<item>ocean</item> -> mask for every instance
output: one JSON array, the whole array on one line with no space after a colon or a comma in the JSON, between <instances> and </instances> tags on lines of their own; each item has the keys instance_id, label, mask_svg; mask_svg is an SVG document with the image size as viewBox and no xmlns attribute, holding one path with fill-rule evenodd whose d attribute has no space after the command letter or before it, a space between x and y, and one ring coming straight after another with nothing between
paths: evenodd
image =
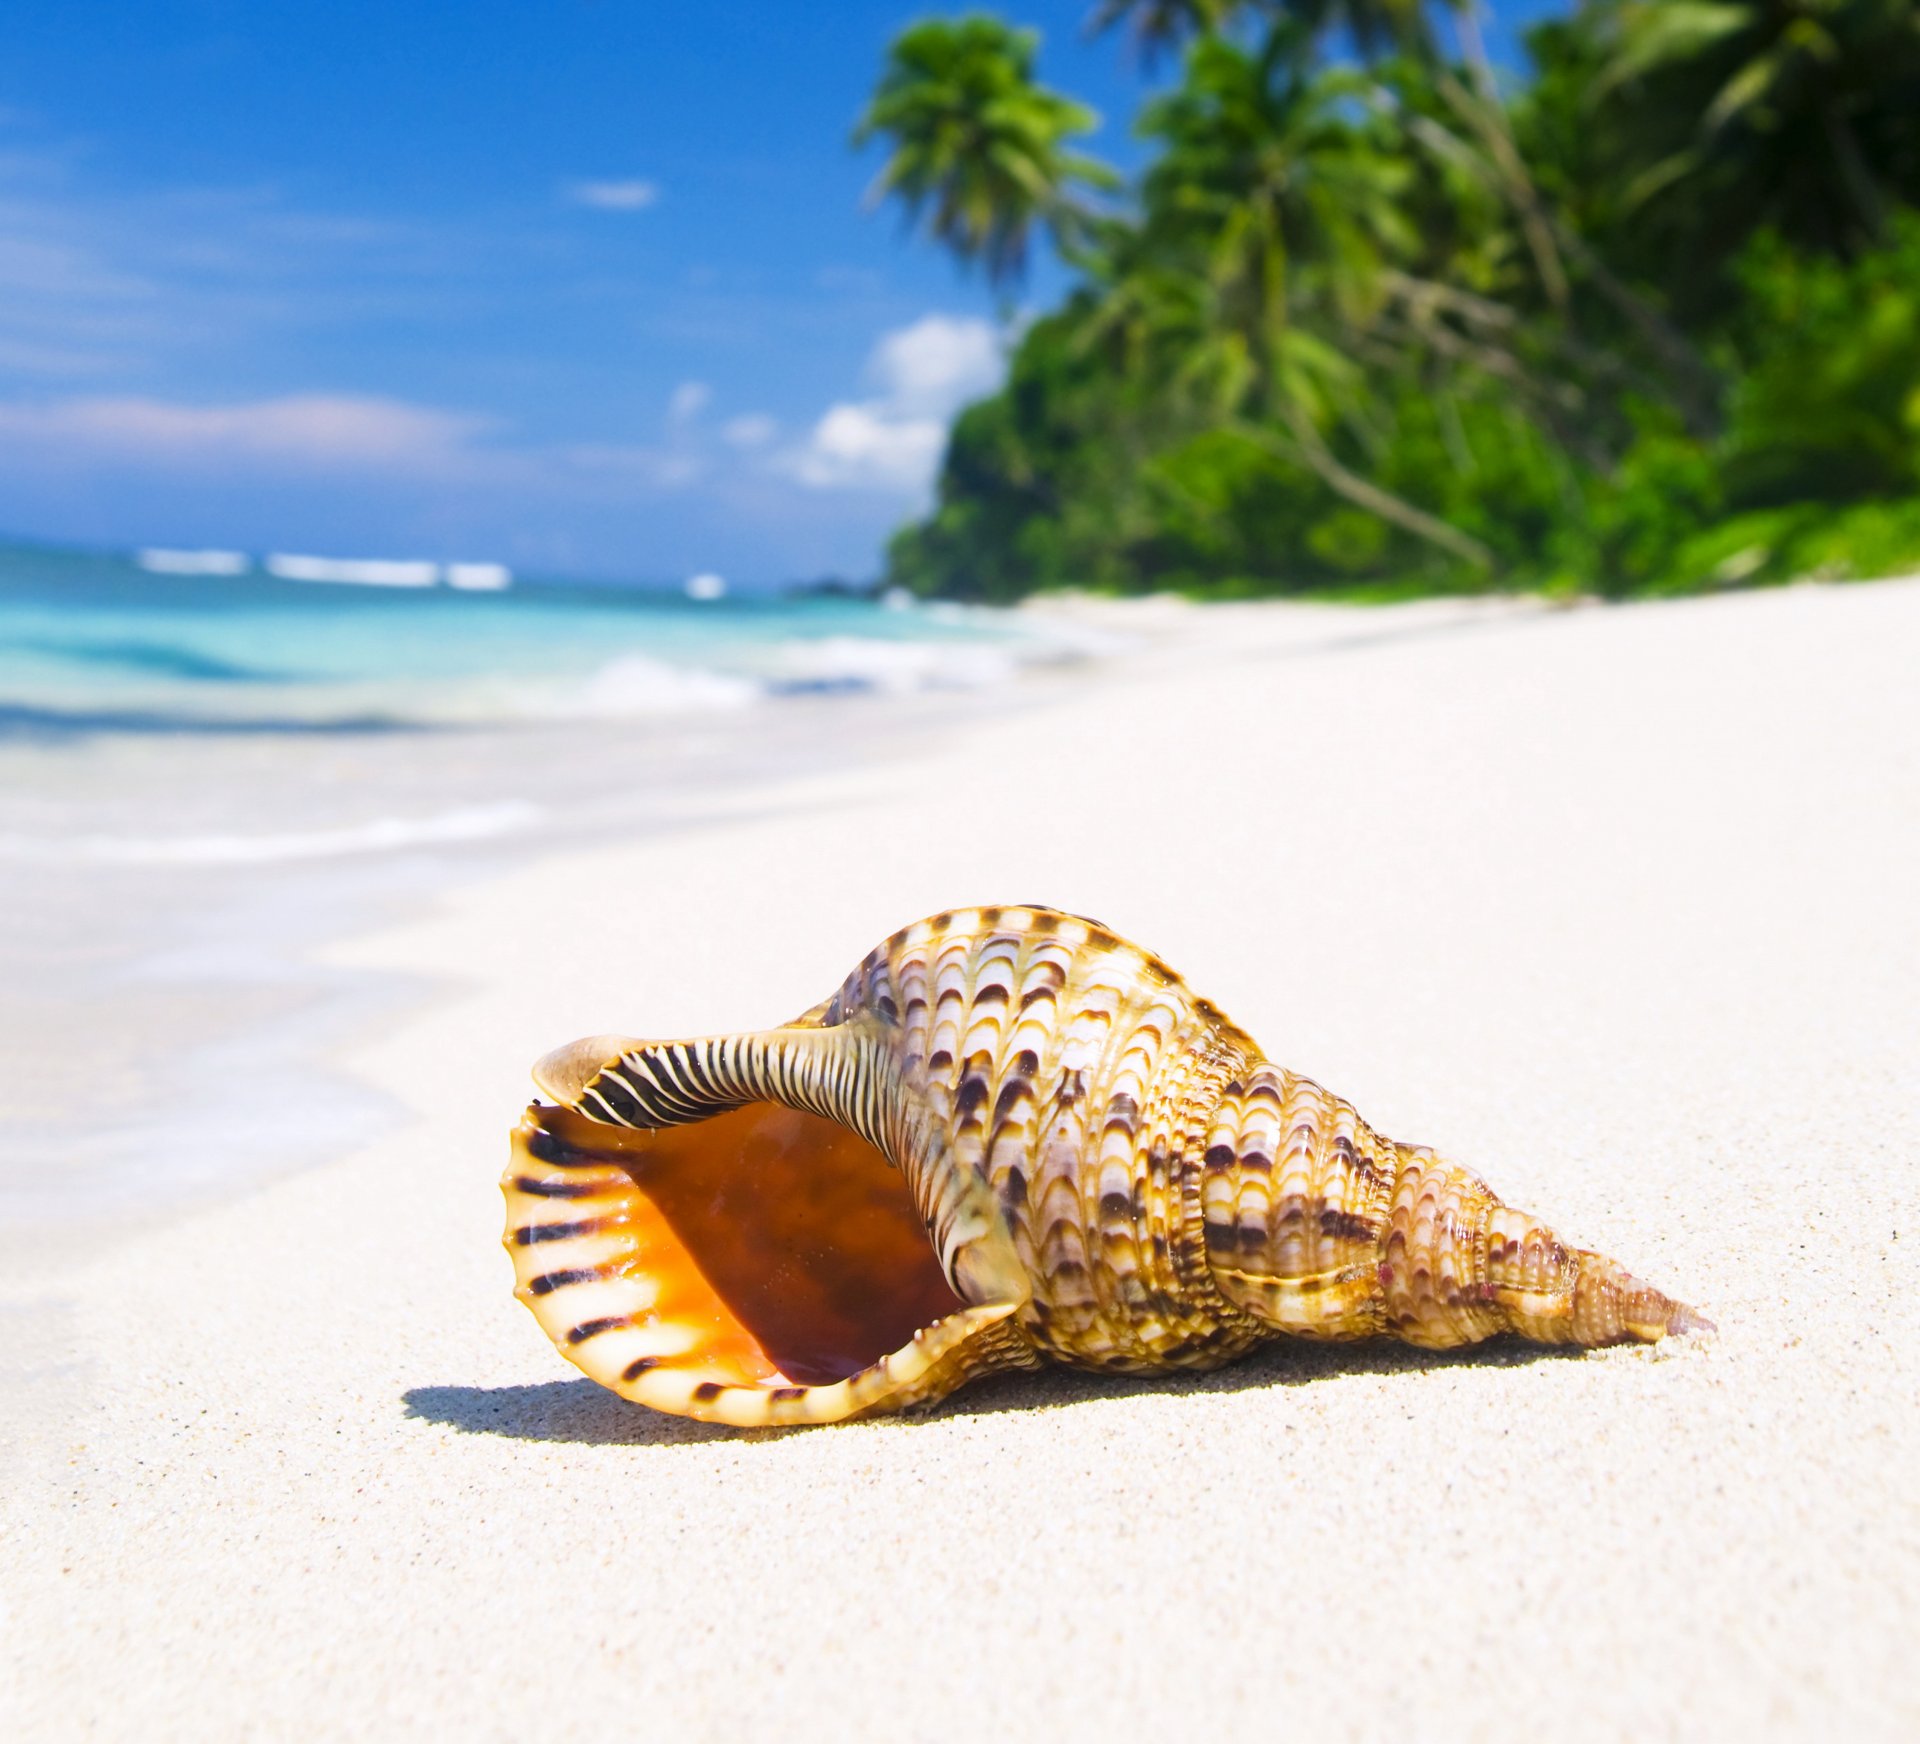
<instances>
[{"instance_id":1,"label":"ocean","mask_svg":"<svg viewBox=\"0 0 1920 1744\"><path fill-rule=\"evenodd\" d=\"M318 960L323 943L396 917L521 855L688 825L791 779L873 761L933 733L958 710L1016 706L1057 673L1113 646L1067 620L860 597L727 595L708 579L689 592L523 581L491 568L208 553L104 554L0 547L0 1115L0 1220L22 1229L130 1223L283 1172L371 1136L387 1113L370 1091L327 1066L328 1055L418 990L379 985Z\"/></svg>"},{"instance_id":2,"label":"ocean","mask_svg":"<svg viewBox=\"0 0 1920 1744\"><path fill-rule=\"evenodd\" d=\"M815 594L752 595L673 590L517 582L493 566L248 558L220 552L117 555L0 548L0 727L11 733L293 731L335 732L578 719L628 719L709 714L806 694L976 689L1004 681L1022 664L1067 652L1012 614ZM188 564L227 569L244 562L243 573L181 573Z\"/></svg>"}]
</instances>

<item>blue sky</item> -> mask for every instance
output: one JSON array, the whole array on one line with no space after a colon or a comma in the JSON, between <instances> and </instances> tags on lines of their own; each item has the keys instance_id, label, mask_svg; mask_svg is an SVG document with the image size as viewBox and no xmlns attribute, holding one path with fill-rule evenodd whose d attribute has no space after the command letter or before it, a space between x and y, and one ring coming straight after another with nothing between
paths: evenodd
<instances>
[{"instance_id":1,"label":"blue sky","mask_svg":"<svg viewBox=\"0 0 1920 1744\"><path fill-rule=\"evenodd\" d=\"M664 580L713 569L746 586L826 574L871 575L887 532L924 503L946 421L999 367L991 296L862 200L876 162L846 144L892 33L930 8L865 0L564 0L248 5L229 0L68 0L61 7L12 8L0 54L0 534L96 544L173 544L505 561L523 570ZM1105 113L1096 148L1125 165L1142 72L1119 39L1083 36L1090 0L1007 7L1045 33L1041 73ZM1496 50L1520 20L1554 9L1546 0L1498 6ZM1061 281L1043 261L1026 295L1044 304Z\"/></svg>"}]
</instances>

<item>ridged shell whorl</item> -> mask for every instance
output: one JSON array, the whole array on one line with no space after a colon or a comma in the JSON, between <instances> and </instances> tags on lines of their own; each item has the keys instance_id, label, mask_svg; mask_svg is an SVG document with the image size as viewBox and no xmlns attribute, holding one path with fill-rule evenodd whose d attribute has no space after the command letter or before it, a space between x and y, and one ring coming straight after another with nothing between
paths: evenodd
<instances>
[{"instance_id":1,"label":"ridged shell whorl","mask_svg":"<svg viewBox=\"0 0 1920 1744\"><path fill-rule=\"evenodd\" d=\"M516 1131L505 1189L518 1292L565 1355L595 1379L650 1407L743 1425L815 1422L933 1402L980 1374L1053 1360L1125 1373L1213 1367L1278 1334L1345 1340L1383 1333L1435 1348L1506 1333L1581 1346L1658 1337L1706 1324L1600 1256L1572 1249L1456 1164L1376 1136L1342 1099L1263 1059L1250 1039L1157 959L1089 920L1026 906L947 912L892 935L820 1006L780 1028L670 1042L590 1037L540 1061L534 1077L559 1107L534 1103Z\"/></svg>"}]
</instances>

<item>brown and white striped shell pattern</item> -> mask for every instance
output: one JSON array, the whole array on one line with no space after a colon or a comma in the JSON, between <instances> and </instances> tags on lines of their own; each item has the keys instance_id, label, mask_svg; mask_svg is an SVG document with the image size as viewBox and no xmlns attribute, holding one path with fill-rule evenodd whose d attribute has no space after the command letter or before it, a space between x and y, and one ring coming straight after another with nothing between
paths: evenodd
<instances>
[{"instance_id":1,"label":"brown and white striped shell pattern","mask_svg":"<svg viewBox=\"0 0 1920 1744\"><path fill-rule=\"evenodd\" d=\"M644 1406L742 1426L815 1423L933 1403L976 1376L1053 1361L1127 1374L1214 1367L1277 1335L1339 1341L1385 1335L1437 1350L1509 1332L1539 1342L1591 1346L1694 1330L1708 1323L1599 1255L1571 1247L1461 1166L1375 1134L1341 1098L1263 1058L1251 1039L1156 958L1093 922L1038 906L945 912L898 932L870 953L827 1002L779 1028L677 1041L592 1037L543 1058L534 1079L554 1104L533 1103L516 1130L504 1191L518 1293L565 1356L594 1379Z\"/></svg>"}]
</instances>

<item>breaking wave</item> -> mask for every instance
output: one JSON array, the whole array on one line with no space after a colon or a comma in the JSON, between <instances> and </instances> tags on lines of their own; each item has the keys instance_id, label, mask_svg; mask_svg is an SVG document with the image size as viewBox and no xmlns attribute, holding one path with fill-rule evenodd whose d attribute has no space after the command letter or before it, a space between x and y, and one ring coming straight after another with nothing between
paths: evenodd
<instances>
[{"instance_id":1,"label":"breaking wave","mask_svg":"<svg viewBox=\"0 0 1920 1744\"><path fill-rule=\"evenodd\" d=\"M547 712L567 718L656 718L736 711L783 698L829 695L900 696L937 691L973 691L1008 683L1030 665L1061 657L1058 650L1007 647L980 642L891 640L849 635L781 641L736 667L676 665L642 654L622 654L558 697Z\"/></svg>"}]
</instances>

